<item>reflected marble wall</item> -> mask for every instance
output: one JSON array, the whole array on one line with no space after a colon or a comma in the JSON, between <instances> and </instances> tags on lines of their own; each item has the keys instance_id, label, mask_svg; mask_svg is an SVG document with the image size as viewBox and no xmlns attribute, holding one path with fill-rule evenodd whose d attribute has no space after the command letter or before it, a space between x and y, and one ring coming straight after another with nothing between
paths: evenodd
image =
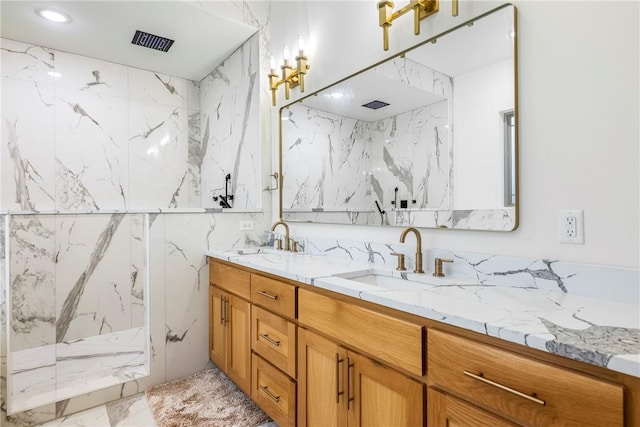
<instances>
[{"instance_id":1,"label":"reflected marble wall","mask_svg":"<svg viewBox=\"0 0 640 427\"><path fill-rule=\"evenodd\" d=\"M296 104L283 112L282 133L287 136L283 141L283 208L289 210L311 211L313 209L322 209L327 211L370 210L372 206L370 191L371 151L370 153L371 123L309 108Z\"/></svg>"},{"instance_id":2,"label":"reflected marble wall","mask_svg":"<svg viewBox=\"0 0 640 427\"><path fill-rule=\"evenodd\" d=\"M401 199L408 200L410 209L450 209L451 191L450 183L451 167L451 153L450 126L452 83L449 77L406 58L399 58L374 68L375 73L439 95L443 100L380 120L368 122L313 109L296 104L283 111L283 160L284 180L283 207L296 218L308 217L311 210L327 212L321 215L324 221L335 212L349 212L350 216L346 222L353 224L381 224L374 201L379 203L382 209L390 212L397 207L390 202L395 201L394 189L398 187L398 204ZM351 212L360 212L363 216L354 216Z\"/></svg>"}]
</instances>

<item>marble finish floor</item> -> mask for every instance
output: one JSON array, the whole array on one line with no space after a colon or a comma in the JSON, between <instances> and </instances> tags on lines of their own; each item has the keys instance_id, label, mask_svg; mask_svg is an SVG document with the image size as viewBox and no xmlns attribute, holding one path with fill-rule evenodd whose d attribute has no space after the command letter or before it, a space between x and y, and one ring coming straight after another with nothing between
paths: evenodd
<instances>
[{"instance_id":1,"label":"marble finish floor","mask_svg":"<svg viewBox=\"0 0 640 427\"><path fill-rule=\"evenodd\" d=\"M39 425L39 427L137 427L156 427L158 426L153 417L144 393L139 393L134 395L93 408ZM268 422L257 427L278 427L276 423L272 422Z\"/></svg>"}]
</instances>

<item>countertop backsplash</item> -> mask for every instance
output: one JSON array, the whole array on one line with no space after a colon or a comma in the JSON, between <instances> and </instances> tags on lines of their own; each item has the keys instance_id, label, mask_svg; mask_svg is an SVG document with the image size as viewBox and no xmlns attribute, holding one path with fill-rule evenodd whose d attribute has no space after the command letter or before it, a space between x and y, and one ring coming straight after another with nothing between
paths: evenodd
<instances>
[{"instance_id":1,"label":"countertop backsplash","mask_svg":"<svg viewBox=\"0 0 640 427\"><path fill-rule=\"evenodd\" d=\"M500 255L485 254L454 250L423 247L423 267L426 274L433 274L435 257L454 260L442 266L446 276L460 276L474 278L487 285L503 285L550 290L556 290L566 293L627 303L640 304L640 270L627 268L576 263L547 259L537 259ZM381 243L357 241L312 237L291 236L299 243L299 251L312 254L322 254L395 267L398 259L390 253L397 252L405 254L405 263L408 271L413 271L415 264L416 245L411 243ZM276 232L275 237L284 237Z\"/></svg>"}]
</instances>

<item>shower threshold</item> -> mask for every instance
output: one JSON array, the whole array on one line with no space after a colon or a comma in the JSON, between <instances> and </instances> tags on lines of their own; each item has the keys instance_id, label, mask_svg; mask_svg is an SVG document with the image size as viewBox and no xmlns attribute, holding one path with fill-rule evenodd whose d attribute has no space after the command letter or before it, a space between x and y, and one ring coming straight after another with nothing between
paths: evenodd
<instances>
[{"instance_id":1,"label":"shower threshold","mask_svg":"<svg viewBox=\"0 0 640 427\"><path fill-rule=\"evenodd\" d=\"M102 335L12 352L10 354L8 370L8 413L12 414L41 406L144 377L150 374L148 351L149 345L145 328L139 327Z\"/></svg>"}]
</instances>

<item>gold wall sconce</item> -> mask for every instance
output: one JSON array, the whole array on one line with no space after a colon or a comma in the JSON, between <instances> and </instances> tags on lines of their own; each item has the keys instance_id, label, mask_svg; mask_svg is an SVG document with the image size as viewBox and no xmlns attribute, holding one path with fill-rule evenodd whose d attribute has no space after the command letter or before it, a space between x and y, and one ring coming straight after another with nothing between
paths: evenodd
<instances>
[{"instance_id":1,"label":"gold wall sconce","mask_svg":"<svg viewBox=\"0 0 640 427\"><path fill-rule=\"evenodd\" d=\"M268 74L269 82L269 86L272 93L272 105L276 106L276 92L279 86L284 84L285 90L285 98L288 100L290 96L290 89L300 86L300 92L304 92L304 81L305 75L311 66L307 63L308 58L304 54L304 42L301 37L298 41L298 54L295 58L296 64L295 70L289 61L289 49L285 46L283 65L280 66L282 79L276 72L276 66L275 59L271 56L270 73Z\"/></svg>"},{"instance_id":2,"label":"gold wall sconce","mask_svg":"<svg viewBox=\"0 0 640 427\"><path fill-rule=\"evenodd\" d=\"M394 20L410 11L414 11L414 35L420 35L420 21L425 18L439 11L439 0L410 0L410 3L394 12L393 13L394 3L389 0L380 0L377 5L379 13L379 24L383 29L383 49L386 51L389 47L389 28Z\"/></svg>"}]
</instances>

